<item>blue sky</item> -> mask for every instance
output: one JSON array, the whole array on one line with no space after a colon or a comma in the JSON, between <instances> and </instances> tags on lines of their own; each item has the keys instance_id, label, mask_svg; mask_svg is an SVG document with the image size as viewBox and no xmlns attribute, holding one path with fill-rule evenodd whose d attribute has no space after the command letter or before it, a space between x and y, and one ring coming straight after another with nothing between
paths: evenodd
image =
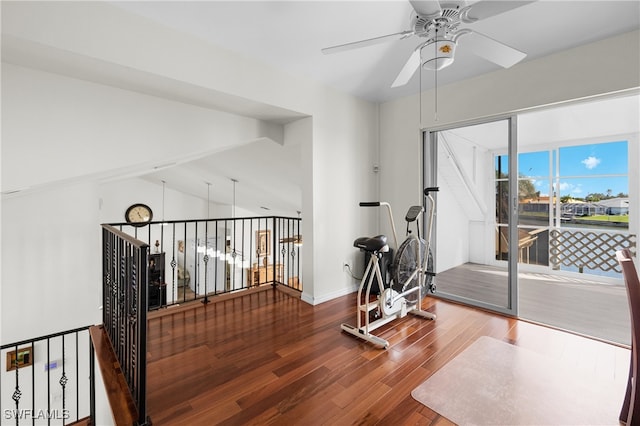
<instances>
[{"instance_id":1,"label":"blue sky","mask_svg":"<svg viewBox=\"0 0 640 426\"><path fill-rule=\"evenodd\" d=\"M606 194L609 189L614 196L621 192L628 193L628 180L627 176L619 177L609 175L626 175L628 171L627 141L612 142L559 148L560 162L560 196L567 195L582 198L591 193L601 193ZM542 195L549 195L549 157L556 154L551 151L540 151L542 152L523 153L519 154L519 175L528 176ZM552 175L555 175L555 157L552 163Z\"/></svg>"}]
</instances>

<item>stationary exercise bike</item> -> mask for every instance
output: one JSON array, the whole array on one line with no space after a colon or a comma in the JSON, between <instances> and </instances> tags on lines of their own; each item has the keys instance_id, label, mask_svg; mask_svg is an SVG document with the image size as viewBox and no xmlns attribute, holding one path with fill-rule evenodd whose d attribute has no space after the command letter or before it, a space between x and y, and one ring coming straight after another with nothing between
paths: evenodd
<instances>
[{"instance_id":1,"label":"stationary exercise bike","mask_svg":"<svg viewBox=\"0 0 640 426\"><path fill-rule=\"evenodd\" d=\"M420 206L411 206L406 215L407 228L405 241L399 246L390 204L386 202L360 202L361 207L386 207L389 217L395 245L397 249L392 261L390 271L390 280L383 280L380 265L383 254L389 251L386 236L362 237L354 240L354 246L370 254L366 269L358 289L357 302L357 327L343 322L340 329L385 349L389 348L389 342L370 332L396 319L404 317L409 313L433 320L436 316L430 312L424 311L421 307L423 296L430 292L435 292L433 261L430 244L435 206L435 201L431 193L439 191L437 187L424 189L424 194L429 201L429 210L426 241L420 238L419 219L424 209ZM375 280L379 288L379 294L376 299L371 290ZM417 234L410 233L409 224L416 222Z\"/></svg>"}]
</instances>

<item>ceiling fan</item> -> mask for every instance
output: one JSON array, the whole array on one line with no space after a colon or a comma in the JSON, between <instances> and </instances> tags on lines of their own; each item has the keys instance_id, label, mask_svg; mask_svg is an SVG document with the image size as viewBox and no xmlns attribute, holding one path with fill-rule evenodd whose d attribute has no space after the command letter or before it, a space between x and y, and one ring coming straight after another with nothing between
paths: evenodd
<instances>
[{"instance_id":1,"label":"ceiling fan","mask_svg":"<svg viewBox=\"0 0 640 426\"><path fill-rule=\"evenodd\" d=\"M410 29L396 33L321 49L323 53L328 54L359 48L389 41L416 36L420 38L420 43L415 49L396 78L391 87L406 85L420 66L428 70L439 70L453 64L458 40L464 38L464 46L480 56L505 68L509 68L526 57L526 54L469 28L462 27L462 24L469 24L520 7L534 1L480 1L467 5L465 1L409 0L414 9L411 15Z\"/></svg>"}]
</instances>

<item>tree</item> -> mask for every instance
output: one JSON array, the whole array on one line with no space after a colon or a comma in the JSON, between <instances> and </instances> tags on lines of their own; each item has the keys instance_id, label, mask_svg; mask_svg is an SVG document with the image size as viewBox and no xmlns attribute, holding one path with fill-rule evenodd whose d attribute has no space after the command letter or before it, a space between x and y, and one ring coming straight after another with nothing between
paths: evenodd
<instances>
[{"instance_id":1,"label":"tree","mask_svg":"<svg viewBox=\"0 0 640 426\"><path fill-rule=\"evenodd\" d=\"M601 199L606 199L606 197L604 194L600 193L590 193L585 197L585 201L590 202L597 202L603 200Z\"/></svg>"},{"instance_id":2,"label":"tree","mask_svg":"<svg viewBox=\"0 0 640 426\"><path fill-rule=\"evenodd\" d=\"M534 199L539 196L539 192L537 192L533 183L530 179L523 179L521 174L518 183L518 190L519 194L518 195L520 200L527 199L532 198L530 199Z\"/></svg>"}]
</instances>

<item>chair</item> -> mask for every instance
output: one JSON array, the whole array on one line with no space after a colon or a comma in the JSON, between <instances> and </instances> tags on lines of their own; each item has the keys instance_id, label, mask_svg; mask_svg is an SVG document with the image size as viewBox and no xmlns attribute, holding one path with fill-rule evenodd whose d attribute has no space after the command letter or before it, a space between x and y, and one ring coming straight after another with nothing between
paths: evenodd
<instances>
[{"instance_id":1,"label":"chair","mask_svg":"<svg viewBox=\"0 0 640 426\"><path fill-rule=\"evenodd\" d=\"M518 254L518 262L523 263L530 263L530 249L537 240L537 234L546 230L543 228L538 230L528 231L518 228L518 239L519 237L518 246L519 251ZM496 227L496 241L495 245L496 255L496 259L501 260L506 260L508 252L508 228L504 227Z\"/></svg>"},{"instance_id":2,"label":"chair","mask_svg":"<svg viewBox=\"0 0 640 426\"><path fill-rule=\"evenodd\" d=\"M629 426L633 425L640 424L640 391L637 385L640 363L640 353L637 346L640 342L640 282L635 265L633 261L631 250L625 248L616 252L616 258L622 269L625 284L627 291L632 326L631 355L628 381L623 404L619 418L621 422L625 423Z\"/></svg>"}]
</instances>

